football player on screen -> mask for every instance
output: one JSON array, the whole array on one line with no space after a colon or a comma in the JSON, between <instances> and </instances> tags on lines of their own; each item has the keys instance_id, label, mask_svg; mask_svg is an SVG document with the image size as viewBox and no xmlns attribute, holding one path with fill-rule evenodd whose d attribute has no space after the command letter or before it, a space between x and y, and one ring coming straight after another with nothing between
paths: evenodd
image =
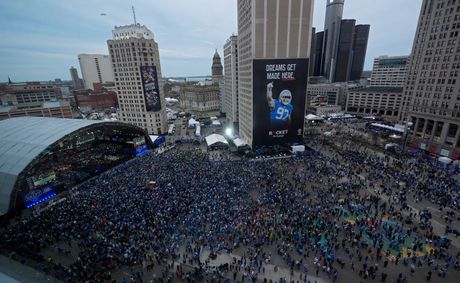
<instances>
[{"instance_id":1,"label":"football player on screen","mask_svg":"<svg viewBox=\"0 0 460 283\"><path fill-rule=\"evenodd\" d=\"M292 99L292 95L290 91L286 89L282 90L279 96L279 100L274 100L272 91L273 89L273 82L270 82L267 86L267 99L271 110L270 115L271 125L278 129L286 128L290 125L291 121L291 114L293 110L293 106L291 103Z\"/></svg>"}]
</instances>

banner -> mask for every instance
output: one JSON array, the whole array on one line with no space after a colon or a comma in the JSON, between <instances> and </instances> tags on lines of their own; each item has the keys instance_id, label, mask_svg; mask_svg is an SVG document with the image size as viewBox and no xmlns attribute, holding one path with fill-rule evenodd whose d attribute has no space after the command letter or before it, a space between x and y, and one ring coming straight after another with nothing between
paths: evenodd
<instances>
[{"instance_id":1,"label":"banner","mask_svg":"<svg viewBox=\"0 0 460 283\"><path fill-rule=\"evenodd\" d=\"M159 111L161 108L160 93L158 80L156 66L140 66L140 68L142 79L142 83L144 92L146 108L146 111L150 112L151 111Z\"/></svg>"},{"instance_id":2,"label":"banner","mask_svg":"<svg viewBox=\"0 0 460 283\"><path fill-rule=\"evenodd\" d=\"M305 112L305 106L308 75L308 59L262 59L253 61L253 147L265 145L267 146L297 143L302 142Z\"/></svg>"}]
</instances>

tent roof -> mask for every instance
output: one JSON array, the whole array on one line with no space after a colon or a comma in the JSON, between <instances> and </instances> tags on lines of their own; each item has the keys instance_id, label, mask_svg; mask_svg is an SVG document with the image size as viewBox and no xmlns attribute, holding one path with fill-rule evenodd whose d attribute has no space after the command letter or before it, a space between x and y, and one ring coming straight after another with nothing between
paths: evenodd
<instances>
[{"instance_id":1,"label":"tent roof","mask_svg":"<svg viewBox=\"0 0 460 283\"><path fill-rule=\"evenodd\" d=\"M239 147L247 145L247 143L242 140L243 139L237 138L233 140L233 144L234 143L236 147Z\"/></svg>"},{"instance_id":2,"label":"tent roof","mask_svg":"<svg viewBox=\"0 0 460 283\"><path fill-rule=\"evenodd\" d=\"M324 119L316 115L312 114L308 114L305 118L308 120L322 120Z\"/></svg>"},{"instance_id":3,"label":"tent roof","mask_svg":"<svg viewBox=\"0 0 460 283\"><path fill-rule=\"evenodd\" d=\"M228 145L228 143L224 136L217 134L211 134L205 138L206 140L207 145L210 146L218 143L222 143Z\"/></svg>"}]
</instances>

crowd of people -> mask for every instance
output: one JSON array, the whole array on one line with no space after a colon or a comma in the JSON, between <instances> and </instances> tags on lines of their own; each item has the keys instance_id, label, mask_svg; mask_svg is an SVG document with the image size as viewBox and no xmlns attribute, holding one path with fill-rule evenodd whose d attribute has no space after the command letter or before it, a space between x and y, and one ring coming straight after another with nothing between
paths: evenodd
<instances>
[{"instance_id":1,"label":"crowd of people","mask_svg":"<svg viewBox=\"0 0 460 283\"><path fill-rule=\"evenodd\" d=\"M382 156L342 139L335 141L317 139L310 142L310 146L317 149L301 156L259 160L217 161L198 151L174 149L159 155L147 153L100 175L72 189L65 200L28 219L14 219L2 231L0 238L0 251L11 256L27 259L46 272L66 282L170 282L182 280L186 282L316 282L364 282L371 280L402 283L417 278L430 281L455 282L460 274L460 252L448 237L436 233L428 212L412 210L410 203L428 202L448 215L445 225L456 226L460 201L455 177L430 165L426 160L411 159L403 160ZM210 263L220 254L226 254L233 258L231 262L213 267ZM289 278L273 279L280 269L288 270ZM209 251L209 258L203 260L204 251Z\"/></svg>"}]
</instances>

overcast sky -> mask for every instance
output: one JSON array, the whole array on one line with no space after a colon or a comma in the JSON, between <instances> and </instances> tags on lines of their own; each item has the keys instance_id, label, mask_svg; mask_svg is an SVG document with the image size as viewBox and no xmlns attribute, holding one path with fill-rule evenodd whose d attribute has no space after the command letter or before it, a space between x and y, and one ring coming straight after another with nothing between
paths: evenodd
<instances>
[{"instance_id":1,"label":"overcast sky","mask_svg":"<svg viewBox=\"0 0 460 283\"><path fill-rule=\"evenodd\" d=\"M237 32L236 7L237 0L63 0L0 0L0 81L6 81L9 75L13 81L64 79L70 79L69 67L75 66L79 69L77 54L84 53L93 53L108 54L106 41L111 38L111 30L116 25L124 25L133 23L131 5L135 5L137 21L147 26L154 34L159 45L163 76L207 75L211 73L212 56L216 48L222 56L222 47L228 37ZM370 24L371 28L365 66L366 70L372 69L372 58L381 55L406 55L410 53L422 0L345 0L344 18L355 18L358 24ZM317 31L323 30L326 0L315 0L313 26L317 27Z\"/></svg>"}]
</instances>

